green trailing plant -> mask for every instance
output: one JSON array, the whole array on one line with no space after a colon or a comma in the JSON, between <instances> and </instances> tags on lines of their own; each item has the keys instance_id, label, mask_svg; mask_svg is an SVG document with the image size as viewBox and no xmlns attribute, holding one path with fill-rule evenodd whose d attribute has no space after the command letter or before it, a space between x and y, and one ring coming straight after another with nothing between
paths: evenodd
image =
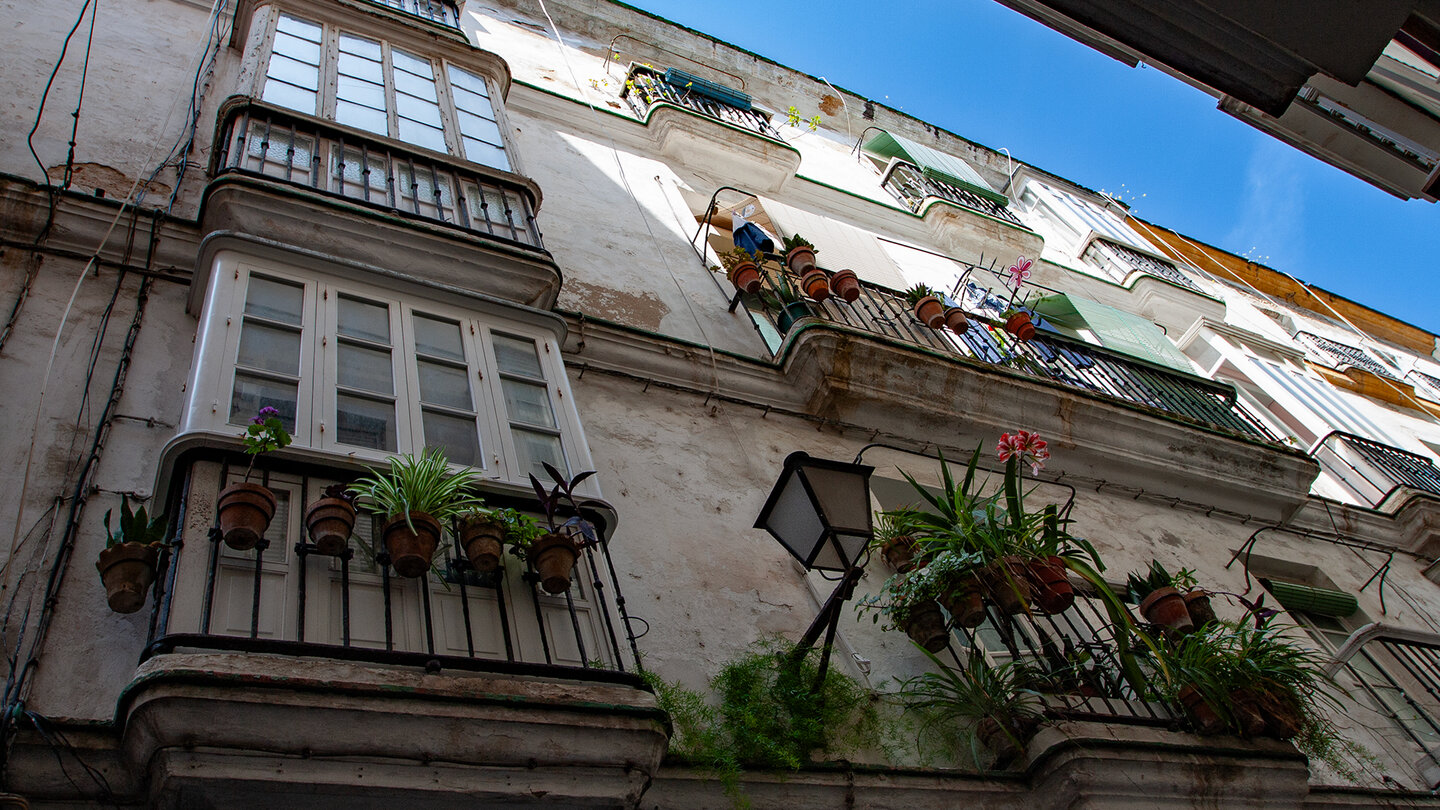
<instances>
[{"instance_id":1,"label":"green trailing plant","mask_svg":"<svg viewBox=\"0 0 1440 810\"><path fill-rule=\"evenodd\" d=\"M882 716L878 697L832 666L820 681L817 650L798 651L795 645L778 638L756 642L744 654L725 665L709 683L713 699L646 673L661 706L670 716L674 731L669 754L695 765L712 769L738 809L750 806L739 782L745 769L797 770L818 753L841 756L865 750L884 749L888 746L888 724Z\"/></svg>"},{"instance_id":2,"label":"green trailing plant","mask_svg":"<svg viewBox=\"0 0 1440 810\"><path fill-rule=\"evenodd\" d=\"M1192 569L1183 567L1171 575L1171 586L1182 592L1188 592L1198 588L1198 580L1196 576L1196 572Z\"/></svg>"},{"instance_id":3,"label":"green trailing plant","mask_svg":"<svg viewBox=\"0 0 1440 810\"><path fill-rule=\"evenodd\" d=\"M165 538L166 525L164 514L150 518L147 514L146 509L142 504L137 510L132 512L128 504L128 498L122 495L122 508L117 528L112 531L111 524L112 510L107 510L102 519L106 534L106 549L129 542L145 545L161 546L166 545Z\"/></svg>"},{"instance_id":4,"label":"green trailing plant","mask_svg":"<svg viewBox=\"0 0 1440 810\"><path fill-rule=\"evenodd\" d=\"M873 524L873 539L870 545L872 549L877 550L902 537L913 537L919 526L915 510L908 508L875 512Z\"/></svg>"},{"instance_id":5,"label":"green trailing plant","mask_svg":"<svg viewBox=\"0 0 1440 810\"><path fill-rule=\"evenodd\" d=\"M429 448L420 455L404 454L390 458L388 473L370 469L370 475L359 478L348 487L369 511L389 517L404 516L410 529L415 530L408 514L412 512L425 513L442 523L469 510L483 506L483 501L469 490L478 480L478 471L468 467L456 472L451 471L444 451L439 448Z\"/></svg>"},{"instance_id":6,"label":"green trailing plant","mask_svg":"<svg viewBox=\"0 0 1440 810\"><path fill-rule=\"evenodd\" d=\"M986 721L993 723L990 733L1021 747L1042 716L1043 704L1039 694L1024 686L1022 674L1013 663L992 666L978 647L971 647L966 665L962 670L948 666L932 653L922 650L935 666L934 670L900 682L899 698L907 708L921 714L921 733L939 733L959 742L959 747L969 752L977 768L984 768L986 746L981 742Z\"/></svg>"},{"instance_id":7,"label":"green trailing plant","mask_svg":"<svg viewBox=\"0 0 1440 810\"><path fill-rule=\"evenodd\" d=\"M807 119L802 116L797 107L791 105L788 109L786 115L787 122L790 126L798 128L803 126L814 132L818 130L822 123L822 117L818 114Z\"/></svg>"},{"instance_id":8,"label":"green trailing plant","mask_svg":"<svg viewBox=\"0 0 1440 810\"><path fill-rule=\"evenodd\" d=\"M530 515L508 508L492 510L492 517L503 525L504 542L516 556L524 558L530 547L542 532L540 524Z\"/></svg>"},{"instance_id":9,"label":"green trailing plant","mask_svg":"<svg viewBox=\"0 0 1440 810\"><path fill-rule=\"evenodd\" d=\"M718 253L721 263L728 274L736 267L746 262L750 262L758 265L762 262L762 257L741 247L737 246L729 250Z\"/></svg>"},{"instance_id":10,"label":"green trailing plant","mask_svg":"<svg viewBox=\"0 0 1440 810\"><path fill-rule=\"evenodd\" d=\"M902 629L918 611L935 604L941 593L941 585L935 578L927 575L924 569L918 569L909 573L893 575L886 580L879 593L867 595L856 604L857 613L871 612L872 623L878 623L883 616L887 621L883 629Z\"/></svg>"}]
</instances>

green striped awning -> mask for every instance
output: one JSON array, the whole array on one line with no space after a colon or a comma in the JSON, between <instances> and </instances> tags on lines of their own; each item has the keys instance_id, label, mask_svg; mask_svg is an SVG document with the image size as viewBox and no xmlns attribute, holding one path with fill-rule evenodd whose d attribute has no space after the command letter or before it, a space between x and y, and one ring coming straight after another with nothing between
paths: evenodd
<instances>
[{"instance_id":1,"label":"green striped awning","mask_svg":"<svg viewBox=\"0 0 1440 810\"><path fill-rule=\"evenodd\" d=\"M1273 580L1267 582L1267 587L1279 603L1288 610L1297 610L1319 615L1341 618L1350 616L1358 610L1358 601L1356 597L1345 592Z\"/></svg>"},{"instance_id":2,"label":"green striped awning","mask_svg":"<svg viewBox=\"0 0 1440 810\"><path fill-rule=\"evenodd\" d=\"M1002 205L1008 205L1008 199L996 191L964 160L902 137L881 130L861 147L868 153L885 158L899 158L914 164L925 174L935 179L958 186Z\"/></svg>"},{"instance_id":3,"label":"green striped awning","mask_svg":"<svg viewBox=\"0 0 1440 810\"><path fill-rule=\"evenodd\" d=\"M1056 294L1040 300L1034 307L1035 311L1056 324L1078 330L1089 329L1106 348L1193 375L1194 368L1189 359L1172 344L1159 327L1142 317L1079 296Z\"/></svg>"}]
</instances>

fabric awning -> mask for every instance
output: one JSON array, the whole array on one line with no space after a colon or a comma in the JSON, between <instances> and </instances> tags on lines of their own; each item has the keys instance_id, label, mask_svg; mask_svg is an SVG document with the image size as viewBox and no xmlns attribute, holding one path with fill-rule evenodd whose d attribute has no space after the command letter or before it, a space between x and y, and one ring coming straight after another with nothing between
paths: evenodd
<instances>
[{"instance_id":1,"label":"fabric awning","mask_svg":"<svg viewBox=\"0 0 1440 810\"><path fill-rule=\"evenodd\" d=\"M881 246L876 234L766 198L759 198L760 205L781 237L799 234L815 245L818 265L830 270L852 269L863 281L902 291L907 283L897 264Z\"/></svg>"},{"instance_id":2,"label":"fabric awning","mask_svg":"<svg viewBox=\"0 0 1440 810\"><path fill-rule=\"evenodd\" d=\"M884 158L899 158L915 164L923 173L938 180L958 186L1002 205L1008 205L1008 199L996 191L964 160L900 136L881 131L862 146L865 151Z\"/></svg>"},{"instance_id":3,"label":"fabric awning","mask_svg":"<svg viewBox=\"0 0 1440 810\"><path fill-rule=\"evenodd\" d=\"M1289 610L1297 610L1319 615L1341 618L1350 616L1358 610L1358 599L1353 595L1340 591L1280 581L1269 581L1267 587L1281 605Z\"/></svg>"},{"instance_id":4,"label":"fabric awning","mask_svg":"<svg viewBox=\"0 0 1440 810\"><path fill-rule=\"evenodd\" d=\"M687 90L746 111L752 108L751 97L747 94L732 87L708 80L694 74L674 68L668 68L663 77L664 82L682 90Z\"/></svg>"},{"instance_id":5,"label":"fabric awning","mask_svg":"<svg viewBox=\"0 0 1440 810\"><path fill-rule=\"evenodd\" d=\"M1189 359L1172 344L1159 327L1142 317L1079 296L1056 294L1040 300L1034 307L1037 312L1056 324L1078 330L1089 329L1105 347L1137 358L1192 374L1195 370Z\"/></svg>"}]
</instances>

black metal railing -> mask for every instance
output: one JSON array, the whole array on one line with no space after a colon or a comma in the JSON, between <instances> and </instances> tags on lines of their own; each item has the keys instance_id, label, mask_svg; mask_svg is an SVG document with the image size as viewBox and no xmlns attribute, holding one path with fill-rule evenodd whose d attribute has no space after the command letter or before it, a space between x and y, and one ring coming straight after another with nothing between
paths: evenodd
<instances>
[{"instance_id":1,"label":"black metal railing","mask_svg":"<svg viewBox=\"0 0 1440 810\"><path fill-rule=\"evenodd\" d=\"M447 0L370 0L370 2L396 9L405 13L458 30L460 29L459 10L456 4Z\"/></svg>"},{"instance_id":2,"label":"black metal railing","mask_svg":"<svg viewBox=\"0 0 1440 810\"><path fill-rule=\"evenodd\" d=\"M1334 341L1312 333L1299 331L1293 337L1305 347L1322 358L1324 364L1338 369L1348 366L1359 368L1389 379L1397 379L1395 372L1383 364L1363 349Z\"/></svg>"},{"instance_id":3,"label":"black metal railing","mask_svg":"<svg viewBox=\"0 0 1440 810\"><path fill-rule=\"evenodd\" d=\"M1196 292L1203 292L1197 284L1171 263L1142 253L1110 240L1095 239L1087 249L1083 258L1093 263L1118 280L1122 280L1137 271L1161 278Z\"/></svg>"},{"instance_id":4,"label":"black metal railing","mask_svg":"<svg viewBox=\"0 0 1440 810\"><path fill-rule=\"evenodd\" d=\"M362 203L375 208L451 225L475 234L542 249L532 193L525 185L471 169L464 161L433 158L385 138L363 136L330 123L251 100L230 107L225 114L215 173L234 171L271 178Z\"/></svg>"},{"instance_id":5,"label":"black metal railing","mask_svg":"<svg viewBox=\"0 0 1440 810\"><path fill-rule=\"evenodd\" d=\"M638 671L637 637L626 609L607 541L582 549L569 590L559 595L546 594L525 562L506 552L499 570L483 574L472 567L449 526L430 570L423 577L402 577L391 568L376 518L361 513L345 549L337 555L323 554L306 536L302 512L328 485L351 477L337 471L277 463L257 470L253 478L276 494L278 507L263 540L252 550L236 551L224 544L218 526L186 525L186 514L210 514L217 488L242 479L243 461L216 451L203 451L177 466L172 496L173 545L163 557L145 657L181 650L222 650L333 658L391 665L578 677L610 679ZM487 501L502 506L506 496L487 492Z\"/></svg>"},{"instance_id":6,"label":"black metal railing","mask_svg":"<svg viewBox=\"0 0 1440 810\"><path fill-rule=\"evenodd\" d=\"M799 279L779 270L781 256L769 256L766 261L760 294L742 297L750 311L782 337L794 326L794 322L808 317L949 355L1004 368L1045 382L1157 410L1198 423L1273 442L1277 439L1236 400L1234 390L1226 385L1140 360L1042 329L1032 339L1022 342L1005 331L1001 321L967 311L968 328L961 335L947 329L931 329L918 321L902 293L863 281L859 298L851 304L833 296L820 303L802 295Z\"/></svg>"},{"instance_id":7,"label":"black metal railing","mask_svg":"<svg viewBox=\"0 0 1440 810\"><path fill-rule=\"evenodd\" d=\"M1440 789L1440 636L1373 623L1355 631L1341 647L1326 669L1326 673L1340 681L1361 711L1351 715L1397 752L1399 759L1415 763L1418 774L1427 789ZM1380 716L1374 720L1363 716L1365 710Z\"/></svg>"},{"instance_id":8,"label":"black metal railing","mask_svg":"<svg viewBox=\"0 0 1440 810\"><path fill-rule=\"evenodd\" d=\"M1352 434L1337 431L1329 434L1316 444L1311 455L1333 474L1345 481L1354 489L1367 495L1374 505L1379 505L1395 488L1404 487L1440 496L1440 467L1427 457Z\"/></svg>"},{"instance_id":9,"label":"black metal railing","mask_svg":"<svg viewBox=\"0 0 1440 810\"><path fill-rule=\"evenodd\" d=\"M778 131L771 124L769 114L753 109L743 109L703 95L669 84L654 70L642 65L635 65L629 73L620 96L627 100L635 114L643 120L657 104L670 104L731 125L777 140L783 140Z\"/></svg>"},{"instance_id":10,"label":"black metal railing","mask_svg":"<svg viewBox=\"0 0 1440 810\"><path fill-rule=\"evenodd\" d=\"M882 179L882 187L913 212L918 213L928 198L936 198L1018 225L1022 225L1019 219L1003 204L967 189L930 177L912 164L895 161Z\"/></svg>"}]
</instances>

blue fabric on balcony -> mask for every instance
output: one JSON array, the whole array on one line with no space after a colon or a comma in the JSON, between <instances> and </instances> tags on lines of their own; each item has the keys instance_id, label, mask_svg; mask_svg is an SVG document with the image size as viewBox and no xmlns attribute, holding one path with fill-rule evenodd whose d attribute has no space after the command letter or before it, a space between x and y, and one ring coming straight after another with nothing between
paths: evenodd
<instances>
[{"instance_id":1,"label":"blue fabric on balcony","mask_svg":"<svg viewBox=\"0 0 1440 810\"><path fill-rule=\"evenodd\" d=\"M774 240L755 224L749 222L745 222L733 231L734 242L736 246L743 248L753 253L773 253L775 248Z\"/></svg>"}]
</instances>

